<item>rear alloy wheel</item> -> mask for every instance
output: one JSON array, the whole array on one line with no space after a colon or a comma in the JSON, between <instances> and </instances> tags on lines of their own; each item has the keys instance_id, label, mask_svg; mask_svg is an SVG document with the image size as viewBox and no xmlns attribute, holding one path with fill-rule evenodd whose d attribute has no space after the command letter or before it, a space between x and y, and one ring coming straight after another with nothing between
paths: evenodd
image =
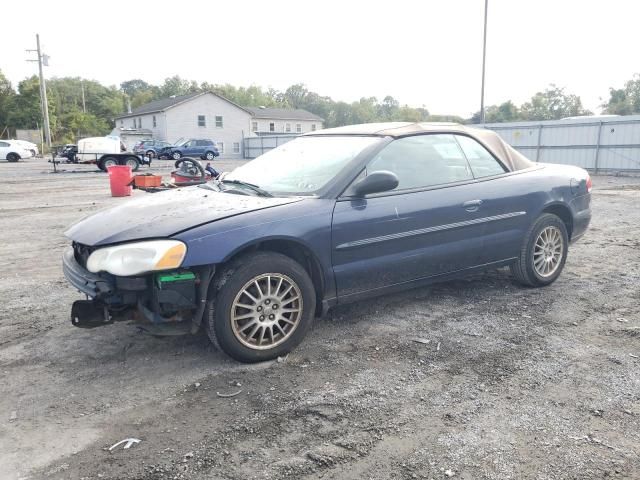
<instances>
[{"instance_id":1,"label":"rear alloy wheel","mask_svg":"<svg viewBox=\"0 0 640 480\"><path fill-rule=\"evenodd\" d=\"M232 357L242 362L255 362L273 359L288 353L301 341L312 323L315 312L316 295L312 281L304 268L294 260L279 253L267 252L258 252L241 258L221 272L218 278L224 279L224 284L219 280L214 304L209 311L207 327L210 338Z\"/></svg>"},{"instance_id":2,"label":"rear alloy wheel","mask_svg":"<svg viewBox=\"0 0 640 480\"><path fill-rule=\"evenodd\" d=\"M215 157L214 153L209 151L210 152L206 152L205 156L206 160L213 161Z\"/></svg>"},{"instance_id":3,"label":"rear alloy wheel","mask_svg":"<svg viewBox=\"0 0 640 480\"><path fill-rule=\"evenodd\" d=\"M17 154L13 153L8 153L10 154L7 154L6 158L8 162L18 162L20 158Z\"/></svg>"},{"instance_id":4,"label":"rear alloy wheel","mask_svg":"<svg viewBox=\"0 0 640 480\"><path fill-rule=\"evenodd\" d=\"M560 218L552 214L543 214L534 222L527 235L523 244L518 261L511 266L511 271L516 280L524 285L536 287L548 285L554 282L562 272L568 252L568 235L566 226Z\"/></svg>"},{"instance_id":5,"label":"rear alloy wheel","mask_svg":"<svg viewBox=\"0 0 640 480\"><path fill-rule=\"evenodd\" d=\"M175 160L179 160L182 156L182 154L180 152L176 151L177 152L173 152L172 157Z\"/></svg>"},{"instance_id":6,"label":"rear alloy wheel","mask_svg":"<svg viewBox=\"0 0 640 480\"><path fill-rule=\"evenodd\" d=\"M146 152L146 156L150 158L150 159L154 159L156 155L154 151L153 150L149 150Z\"/></svg>"},{"instance_id":7,"label":"rear alloy wheel","mask_svg":"<svg viewBox=\"0 0 640 480\"><path fill-rule=\"evenodd\" d=\"M125 161L125 165L130 166L132 170L133 171L137 171L139 168L140 163L137 157L127 157Z\"/></svg>"}]
</instances>

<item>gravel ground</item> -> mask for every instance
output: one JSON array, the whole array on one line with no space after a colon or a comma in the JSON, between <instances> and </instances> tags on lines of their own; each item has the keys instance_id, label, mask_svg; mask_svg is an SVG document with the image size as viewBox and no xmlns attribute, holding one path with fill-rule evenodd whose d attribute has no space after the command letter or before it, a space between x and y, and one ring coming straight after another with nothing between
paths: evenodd
<instances>
[{"instance_id":1,"label":"gravel ground","mask_svg":"<svg viewBox=\"0 0 640 480\"><path fill-rule=\"evenodd\" d=\"M640 478L640 209L640 177L594 177L593 224L585 238L571 247L564 273L556 283L544 289L526 289L513 284L505 269L339 308L318 321L303 344L283 361L249 366L237 363L212 348L204 336L154 338L125 323L94 330L73 329L68 318L71 302L82 297L62 277L60 256L68 242L62 235L67 226L86 215L127 200L109 197L107 176L87 166L62 166L64 172L54 175L45 161L36 159L16 164L0 163L0 373L0 478L102 479L373 479L506 478L566 479ZM129 436L142 440L130 449L107 450L109 446ZM216 161L216 167L229 170L240 162Z\"/></svg>"}]
</instances>

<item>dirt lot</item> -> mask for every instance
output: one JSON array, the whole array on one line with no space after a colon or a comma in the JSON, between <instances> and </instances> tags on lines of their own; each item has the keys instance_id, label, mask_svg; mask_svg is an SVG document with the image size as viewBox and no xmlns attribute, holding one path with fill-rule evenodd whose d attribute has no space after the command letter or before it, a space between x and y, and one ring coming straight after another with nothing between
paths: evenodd
<instances>
[{"instance_id":1,"label":"dirt lot","mask_svg":"<svg viewBox=\"0 0 640 480\"><path fill-rule=\"evenodd\" d=\"M238 364L212 348L204 336L154 338L125 323L94 330L76 329L68 321L71 302L82 297L63 280L59 258L68 241L62 235L69 224L103 207L126 201L109 197L106 175L81 166L53 176L42 159L16 164L0 163L0 373L0 478L205 479L313 479L516 478L565 479L640 478L640 178L595 177L593 226L583 240L572 246L563 276L546 289L525 289L514 285L504 270L339 308L317 323L306 341L284 361L251 366ZM110 445L130 436L143 441L129 449L106 450ZM226 170L235 164L216 162Z\"/></svg>"}]
</instances>

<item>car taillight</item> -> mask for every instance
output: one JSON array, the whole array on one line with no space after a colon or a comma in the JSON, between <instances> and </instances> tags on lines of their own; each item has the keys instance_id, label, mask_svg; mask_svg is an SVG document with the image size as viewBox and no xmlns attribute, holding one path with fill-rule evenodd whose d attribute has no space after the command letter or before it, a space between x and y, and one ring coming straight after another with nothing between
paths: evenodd
<instances>
[{"instance_id":1,"label":"car taillight","mask_svg":"<svg viewBox=\"0 0 640 480\"><path fill-rule=\"evenodd\" d=\"M590 176L591 175L587 175L586 183L587 193L591 193L592 189L592 180Z\"/></svg>"}]
</instances>

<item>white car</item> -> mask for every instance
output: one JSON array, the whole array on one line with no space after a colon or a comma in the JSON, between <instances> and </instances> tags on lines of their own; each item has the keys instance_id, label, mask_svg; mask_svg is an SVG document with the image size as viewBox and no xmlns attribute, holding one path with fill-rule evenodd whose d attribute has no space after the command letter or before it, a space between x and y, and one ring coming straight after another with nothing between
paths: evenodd
<instances>
[{"instance_id":1,"label":"white car","mask_svg":"<svg viewBox=\"0 0 640 480\"><path fill-rule=\"evenodd\" d=\"M17 143L20 141L10 140L0 140L0 161L5 159L10 162L16 162L21 159L30 158L34 155L29 148L25 147L22 143Z\"/></svg>"},{"instance_id":2,"label":"white car","mask_svg":"<svg viewBox=\"0 0 640 480\"><path fill-rule=\"evenodd\" d=\"M37 156L39 153L38 147L35 143L23 140L9 140L23 146L26 149L31 151L32 155L33 156Z\"/></svg>"}]
</instances>

